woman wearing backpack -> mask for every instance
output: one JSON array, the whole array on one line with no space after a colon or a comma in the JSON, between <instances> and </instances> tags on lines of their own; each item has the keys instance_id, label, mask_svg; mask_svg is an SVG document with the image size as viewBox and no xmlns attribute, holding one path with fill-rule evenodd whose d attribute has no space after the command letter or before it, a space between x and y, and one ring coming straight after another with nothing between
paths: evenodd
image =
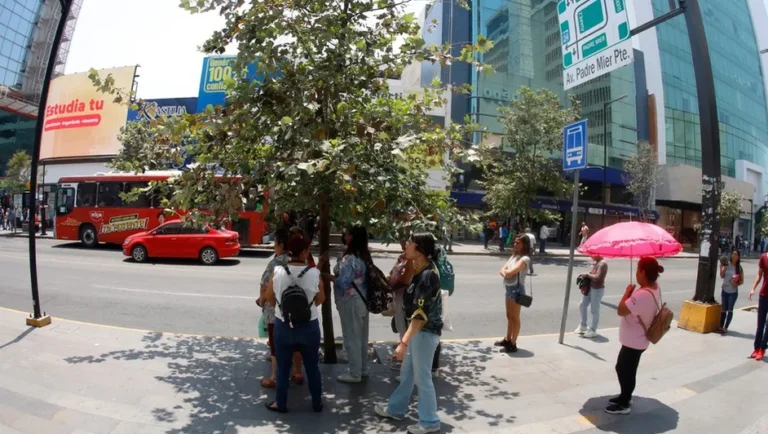
<instances>
[{"instance_id":1,"label":"woman wearing backpack","mask_svg":"<svg viewBox=\"0 0 768 434\"><path fill-rule=\"evenodd\" d=\"M287 265L275 267L273 274L265 294L265 300L276 306L275 313L274 339L277 364L277 383L276 400L266 405L268 410L283 413L287 411L287 398L293 354L296 348L301 352L314 411L319 412L323 410L321 376L319 367L320 332L318 307L325 299L319 270L306 264L310 251L310 243L308 237L301 231L292 231L286 247L290 258Z\"/></svg>"},{"instance_id":2,"label":"woman wearing backpack","mask_svg":"<svg viewBox=\"0 0 768 434\"><path fill-rule=\"evenodd\" d=\"M514 254L505 264L500 271L502 277L506 293L505 301L507 321L507 329L505 338L493 345L502 347L501 352L517 352L517 347L516 342L520 332L521 326L521 305L517 303L517 299L518 295L525 295L525 279L531 264L530 254L532 248L530 239L524 232L515 238L514 247Z\"/></svg>"},{"instance_id":3,"label":"woman wearing backpack","mask_svg":"<svg viewBox=\"0 0 768 434\"><path fill-rule=\"evenodd\" d=\"M376 405L374 409L378 416L400 421L407 413L414 386L418 389L418 405L419 423L408 427L408 432L416 434L440 432L440 419L437 413L437 400L431 373L432 364L443 327L441 288L439 272L436 264L438 253L435 248L435 239L430 233L413 234L406 245L406 257L413 262L415 273L405 293L404 304L407 316L412 320L395 353L398 359L403 360L400 384L390 397L387 405Z\"/></svg>"},{"instance_id":4,"label":"woman wearing backpack","mask_svg":"<svg viewBox=\"0 0 768 434\"><path fill-rule=\"evenodd\" d=\"M330 280L334 282L334 296L342 328L343 342L348 358L348 371L336 378L339 382L348 383L360 383L363 377L368 377L368 358L369 312L364 300L368 285L368 275L367 264L372 262L368 246L368 234L365 228L361 226L353 226L345 234L346 251L334 268L332 276L328 276ZM322 263L326 258L320 258ZM318 268L323 268L320 263Z\"/></svg>"},{"instance_id":5,"label":"woman wearing backpack","mask_svg":"<svg viewBox=\"0 0 768 434\"><path fill-rule=\"evenodd\" d=\"M738 296L738 287L744 283L744 273L740 263L740 251L734 248L731 254L730 262L720 263L720 276L723 280L722 285L721 300L722 308L720 325L716 332L726 335L733 316L733 312Z\"/></svg>"},{"instance_id":6,"label":"woman wearing backpack","mask_svg":"<svg viewBox=\"0 0 768 434\"><path fill-rule=\"evenodd\" d=\"M641 356L648 346L650 341L647 336L647 330L653 322L661 306L661 290L657 280L664 269L653 257L642 257L637 264L636 279L639 289L633 283L627 286L625 293L618 306L618 314L621 318L619 334L619 339L622 346L618 356L615 369L617 373L621 391L620 395L609 400L609 404L605 411L611 414L629 414L631 410L632 398L636 383L636 376Z\"/></svg>"}]
</instances>

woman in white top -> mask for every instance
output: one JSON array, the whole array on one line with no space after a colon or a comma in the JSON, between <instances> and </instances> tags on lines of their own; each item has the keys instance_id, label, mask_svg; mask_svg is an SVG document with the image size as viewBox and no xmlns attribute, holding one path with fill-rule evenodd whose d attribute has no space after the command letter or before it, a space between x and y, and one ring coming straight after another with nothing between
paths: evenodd
<instances>
[{"instance_id":1,"label":"woman in white top","mask_svg":"<svg viewBox=\"0 0 768 434\"><path fill-rule=\"evenodd\" d=\"M515 238L514 247L514 254L505 264L500 271L500 275L503 277L506 294L505 298L507 322L507 331L504 339L495 343L496 346L502 347L501 352L517 352L517 347L516 342L520 332L521 326L520 313L521 315L521 305L517 303L517 299L518 295L525 295L525 280L527 272L530 268L531 260L529 256L532 248L529 237L525 234L521 234Z\"/></svg>"},{"instance_id":2,"label":"woman in white top","mask_svg":"<svg viewBox=\"0 0 768 434\"><path fill-rule=\"evenodd\" d=\"M268 410L283 413L287 411L287 398L293 351L297 348L301 353L311 396L314 411L319 412L323 410L321 376L319 368L319 352L321 336L318 318L318 306L324 302L325 298L319 270L306 265L310 254L310 241L302 230L292 231L286 246L290 259L287 265L276 267L265 294L266 300L276 307L274 336L277 364L277 381L276 400L266 405ZM283 297L284 292L293 286L299 286L305 292L308 312L289 312L289 305ZM294 319L302 317L301 313L309 313L302 319ZM285 317L290 314L290 318Z\"/></svg>"}]
</instances>

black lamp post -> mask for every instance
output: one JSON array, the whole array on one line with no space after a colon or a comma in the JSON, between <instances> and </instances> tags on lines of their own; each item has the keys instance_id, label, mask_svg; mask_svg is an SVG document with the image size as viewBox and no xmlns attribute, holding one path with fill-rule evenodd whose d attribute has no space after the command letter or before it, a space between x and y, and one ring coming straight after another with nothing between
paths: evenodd
<instances>
[{"instance_id":1,"label":"black lamp post","mask_svg":"<svg viewBox=\"0 0 768 434\"><path fill-rule=\"evenodd\" d=\"M35 142L31 163L30 192L36 195L38 190L37 181L40 156L40 150L45 114L45 108L48 97L50 82L52 78L62 38L66 27L67 21L72 4L72 0L59 0L61 7L61 16L52 42L45 74L38 111L35 133ZM34 211L28 226L29 244L29 258L31 287L33 302L33 315L27 319L27 324L36 327L42 327L51 323L50 317L41 312L38 284L36 253L36 242L34 218Z\"/></svg>"},{"instance_id":2,"label":"black lamp post","mask_svg":"<svg viewBox=\"0 0 768 434\"><path fill-rule=\"evenodd\" d=\"M603 167L602 200L602 211L601 228L605 227L606 208L607 200L607 185L608 151L608 135L607 137L608 123L607 110L610 105L621 100L625 99L628 95L625 94L611 101L604 102L603 114L604 134L604 163Z\"/></svg>"}]
</instances>

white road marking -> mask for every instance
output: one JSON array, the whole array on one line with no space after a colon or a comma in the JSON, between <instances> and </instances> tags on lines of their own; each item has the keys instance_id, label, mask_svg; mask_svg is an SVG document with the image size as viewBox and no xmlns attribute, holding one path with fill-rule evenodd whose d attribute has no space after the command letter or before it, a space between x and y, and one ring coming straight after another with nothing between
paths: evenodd
<instances>
[{"instance_id":1,"label":"white road marking","mask_svg":"<svg viewBox=\"0 0 768 434\"><path fill-rule=\"evenodd\" d=\"M190 297L211 298L234 299L254 300L258 297L252 296L226 295L222 294L196 293L175 292L169 291L150 290L118 287L97 285L91 285L92 288L103 289L114 291L141 293L155 294L159 295L180 296Z\"/></svg>"}]
</instances>

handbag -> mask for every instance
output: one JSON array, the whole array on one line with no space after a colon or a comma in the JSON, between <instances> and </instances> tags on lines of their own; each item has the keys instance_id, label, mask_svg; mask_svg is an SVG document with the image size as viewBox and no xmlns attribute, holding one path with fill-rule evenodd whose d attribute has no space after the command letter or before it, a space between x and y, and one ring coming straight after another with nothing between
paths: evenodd
<instances>
[{"instance_id":1,"label":"handbag","mask_svg":"<svg viewBox=\"0 0 768 434\"><path fill-rule=\"evenodd\" d=\"M533 280L532 276L528 276L531 281L530 285L531 291L531 295L522 294L518 291L518 294L516 298L516 303L524 307L528 308L531 306L533 299ZM520 279L518 275L518 289L520 285ZM527 268L521 272L527 272Z\"/></svg>"}]
</instances>

